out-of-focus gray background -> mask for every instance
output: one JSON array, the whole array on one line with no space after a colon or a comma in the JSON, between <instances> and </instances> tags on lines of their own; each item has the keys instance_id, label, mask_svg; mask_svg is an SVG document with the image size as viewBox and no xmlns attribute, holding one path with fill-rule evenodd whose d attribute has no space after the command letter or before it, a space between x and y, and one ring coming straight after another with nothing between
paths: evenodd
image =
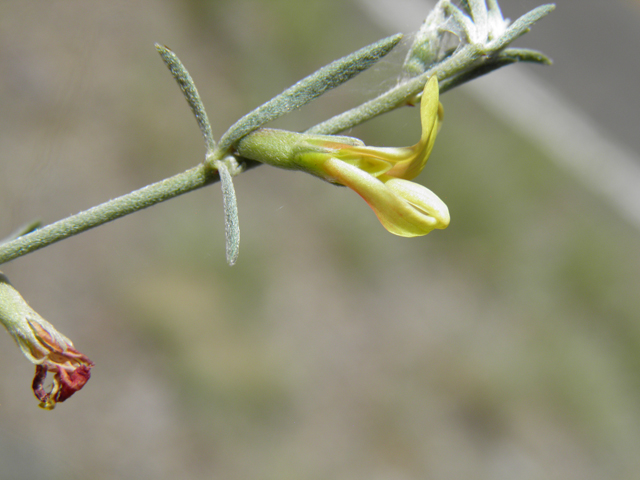
<instances>
[{"instance_id":1,"label":"out-of-focus gray background","mask_svg":"<svg viewBox=\"0 0 640 480\"><path fill-rule=\"evenodd\" d=\"M634 189L639 157L640 1L559 0L557 9L516 44L542 50L556 61L553 67L517 65L444 95L445 122L429 163L419 179L450 205L451 227L417 239L398 239L385 231L359 196L303 174L259 167L236 178L243 241L237 266L225 265L221 197L218 186L194 192L1 266L33 306L97 364L85 389L50 413L39 409L30 388L33 370L7 335L0 334L0 479L259 479L630 479L640 472L640 223ZM37 216L48 223L193 166L204 157L201 135L178 89L152 46L162 42L176 51L197 82L217 136L243 114L326 63L398 30L415 31L429 11L429 3L357 0L21 1L0 1L0 237ZM400 60L391 58L371 73L277 123L299 131L373 95ZM416 109L405 109L375 120L351 133L374 145L409 145L420 135ZM501 0L504 14L514 19L539 4L533 0Z\"/></svg>"}]
</instances>

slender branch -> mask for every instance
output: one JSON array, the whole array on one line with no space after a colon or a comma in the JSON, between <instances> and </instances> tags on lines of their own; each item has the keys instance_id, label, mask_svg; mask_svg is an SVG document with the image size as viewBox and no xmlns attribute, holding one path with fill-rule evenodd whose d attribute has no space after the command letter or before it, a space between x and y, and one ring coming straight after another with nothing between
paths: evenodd
<instances>
[{"instance_id":1,"label":"slender branch","mask_svg":"<svg viewBox=\"0 0 640 480\"><path fill-rule=\"evenodd\" d=\"M375 98L359 106L335 116L307 130L307 133L320 134L333 134L350 129L376 116L407 104L407 100L420 92L430 77L436 74L439 80L453 77L457 73L466 71L480 60L484 52L476 44L468 44L450 57L428 70L424 73L403 83Z\"/></svg>"},{"instance_id":2,"label":"slender branch","mask_svg":"<svg viewBox=\"0 0 640 480\"><path fill-rule=\"evenodd\" d=\"M0 245L0 264L4 263L100 225L177 196L219 181L219 172L202 164L190 170L109 201L85 211L59 221L9 242ZM453 77L456 73L468 71L482 56L483 52L477 45L469 44L426 72L355 108L334 117L311 128L306 132L320 134L333 134L346 130L374 117L406 104L406 100L420 91L430 76L435 75L440 79ZM247 167L253 167L260 164L251 162Z\"/></svg>"},{"instance_id":3,"label":"slender branch","mask_svg":"<svg viewBox=\"0 0 640 480\"><path fill-rule=\"evenodd\" d=\"M217 172L207 169L202 164L184 172L150 185L44 227L26 235L21 236L0 246L0 264L4 263L103 224L172 198L206 186L219 180Z\"/></svg>"},{"instance_id":4,"label":"slender branch","mask_svg":"<svg viewBox=\"0 0 640 480\"><path fill-rule=\"evenodd\" d=\"M549 62L547 58L537 52L505 48L510 42L528 31L532 24L553 10L554 5L544 5L519 18L500 37L484 43L466 43L449 56L423 73L402 83L374 99L310 128L307 133L333 134L352 128L380 114L411 103L430 77L436 75L441 82L441 93L478 76L515 61ZM0 244L0 264L4 263L100 225L177 196L203 187L220 180L216 167L207 162L170 178L153 184L4 243ZM390 37L346 57L357 65L345 74L341 69L342 59L303 80L277 97L278 108L274 109L271 101L246 116L229 129L218 144L217 152L226 153L242 136L259 127L262 123L303 104L327 90L324 80L337 77L327 84L334 87L368 67L391 50L401 36ZM215 146L203 108L194 108L194 102L200 98L187 72L168 49L157 47L188 98L203 133L208 154ZM473 4L475 14L482 2L467 0L463 5ZM461 29L471 29L474 25L462 18ZM256 162L246 161L244 170L257 166ZM493 11L496 1L489 3L492 16L500 13ZM293 104L286 107L291 95ZM309 79L314 80L308 85L304 82ZM470 35L461 35L462 41ZM486 20L484 13L477 15ZM309 94L297 95L308 90ZM230 252L232 259L237 252Z\"/></svg>"},{"instance_id":5,"label":"slender branch","mask_svg":"<svg viewBox=\"0 0 640 480\"><path fill-rule=\"evenodd\" d=\"M515 61L530 61L549 65L551 60L537 52L521 49L510 60L502 54L504 47L527 31L532 24L552 11L555 5L543 5L520 17L501 37L487 44L468 43L441 62L433 66L425 72L403 83L373 99L359 106L335 116L309 129L305 133L322 134L334 134L345 131L377 116L408 104L407 100L420 93L431 76L436 75L442 83L440 90L441 94L454 87Z\"/></svg>"}]
</instances>

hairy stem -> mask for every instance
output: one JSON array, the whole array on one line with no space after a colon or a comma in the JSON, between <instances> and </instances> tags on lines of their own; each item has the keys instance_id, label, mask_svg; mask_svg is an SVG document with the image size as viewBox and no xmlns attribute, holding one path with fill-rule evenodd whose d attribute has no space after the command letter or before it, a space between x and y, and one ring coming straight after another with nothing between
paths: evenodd
<instances>
[{"instance_id":1,"label":"hairy stem","mask_svg":"<svg viewBox=\"0 0 640 480\"><path fill-rule=\"evenodd\" d=\"M172 198L206 186L219 180L218 172L206 168L203 164L184 172L145 187L64 219L0 245L0 264L4 263L90 229Z\"/></svg>"},{"instance_id":2,"label":"hairy stem","mask_svg":"<svg viewBox=\"0 0 640 480\"><path fill-rule=\"evenodd\" d=\"M440 93L502 66L519 61L550 62L542 55L534 51L505 49L509 43L528 31L531 25L554 9L554 5L543 5L524 15L513 23L502 36L484 45L468 43L442 61L423 73L402 83L374 99L310 128L307 132L318 134L335 134L354 127L376 116L413 102L430 77L436 75L441 83ZM100 225L177 196L200 188L221 180L216 168L208 161L179 174L102 204L42 228L0 244L0 264L4 263ZM219 155L226 154L240 138L269 120L300 106L369 67L396 45L401 36L397 35L383 40L339 60L301 81L276 98L279 103L275 113L271 101L244 117L224 135L218 146ZM215 144L196 90L187 72L169 50L159 46L159 50L189 100L204 135L208 154L213 150ZM355 66L345 74L344 63L353 62ZM257 162L245 161L245 170L257 166ZM470 3L478 13L480 2L474 1ZM290 95L294 103L286 110ZM491 1L488 6L495 8L497 4Z\"/></svg>"}]
</instances>

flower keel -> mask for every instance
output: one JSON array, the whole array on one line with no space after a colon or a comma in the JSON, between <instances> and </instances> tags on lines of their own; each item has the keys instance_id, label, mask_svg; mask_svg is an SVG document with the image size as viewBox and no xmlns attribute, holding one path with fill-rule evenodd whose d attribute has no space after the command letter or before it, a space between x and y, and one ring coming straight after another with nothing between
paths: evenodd
<instances>
[{"instance_id":1,"label":"flower keel","mask_svg":"<svg viewBox=\"0 0 640 480\"><path fill-rule=\"evenodd\" d=\"M405 180L384 176L380 178L376 178L351 165L336 159L330 159L325 164L325 169L341 183L358 193L372 209L381 223L390 233L405 237L413 237L425 235L435 229L443 229L447 227L450 219L448 209L444 203L432 192L424 186Z\"/></svg>"}]
</instances>

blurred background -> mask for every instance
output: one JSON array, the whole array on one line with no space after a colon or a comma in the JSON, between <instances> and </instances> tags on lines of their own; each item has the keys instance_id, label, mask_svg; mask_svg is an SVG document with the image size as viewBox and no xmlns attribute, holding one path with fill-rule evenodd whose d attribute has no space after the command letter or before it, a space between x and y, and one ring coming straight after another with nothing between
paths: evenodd
<instances>
[{"instance_id":1,"label":"blurred background","mask_svg":"<svg viewBox=\"0 0 640 480\"><path fill-rule=\"evenodd\" d=\"M416 479L638 479L640 468L640 239L639 158L640 1L559 0L557 9L515 44L541 50L556 61L553 67L514 65L442 96L446 119L427 167L418 179L449 204L451 227L414 240L388 234L358 195L303 174L259 167L236 178L242 236L239 261L232 269L225 264L222 201L218 185L178 198L18 259L1 267L29 302L97 364L86 388L51 412L40 410L30 388L34 369L6 334L0 335L0 479L10 479ZM34 217L51 222L189 168L202 160L205 147L183 97L152 45L165 43L178 54L196 81L218 137L240 116L325 64L392 33L417 31L433 4L423 0L287 0L1 1L0 19L0 238ZM395 82L403 52L275 125L300 131L374 95L385 82ZM420 136L416 109L404 109L373 120L349 133L372 145L411 145ZM533 0L501 0L503 14L513 20L540 4Z\"/></svg>"}]
</instances>

